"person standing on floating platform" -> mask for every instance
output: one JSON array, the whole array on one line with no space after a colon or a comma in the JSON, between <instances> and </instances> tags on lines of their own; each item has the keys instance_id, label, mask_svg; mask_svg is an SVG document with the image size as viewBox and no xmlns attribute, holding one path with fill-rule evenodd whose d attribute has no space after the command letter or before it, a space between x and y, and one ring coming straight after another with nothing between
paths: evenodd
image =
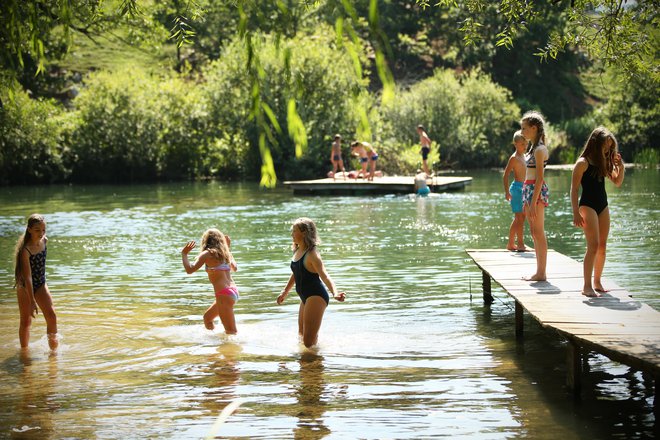
<instances>
[{"instance_id":1,"label":"person standing on floating platform","mask_svg":"<svg viewBox=\"0 0 660 440\"><path fill-rule=\"evenodd\" d=\"M309 348L317 343L320 328L325 310L329 304L329 296L325 286L329 288L333 298L341 302L345 300L345 292L336 293L336 287L326 270L317 247L320 243L315 223L311 219L302 217L294 221L291 230L293 257L290 265L292 273L285 287L277 298L277 304L282 304L288 295L294 284L301 301L299 309L298 324L299 334L305 346ZM325 285L321 283L321 279Z\"/></svg>"},{"instance_id":2,"label":"person standing on floating platform","mask_svg":"<svg viewBox=\"0 0 660 440\"><path fill-rule=\"evenodd\" d=\"M430 138L426 132L425 128L421 124L417 126L417 132L420 138L420 144L421 146L420 153L422 156L422 167L424 172L429 176L431 175L428 165L428 158L430 151L432 142Z\"/></svg>"},{"instance_id":3,"label":"person standing on floating platform","mask_svg":"<svg viewBox=\"0 0 660 440\"><path fill-rule=\"evenodd\" d=\"M369 166L369 171L367 179L372 182L376 172L376 162L379 156L374 147L370 143L366 142L354 141L351 145L351 154L359 157L362 168L363 177L367 175L367 163Z\"/></svg>"},{"instance_id":4,"label":"person standing on floating platform","mask_svg":"<svg viewBox=\"0 0 660 440\"><path fill-rule=\"evenodd\" d=\"M549 157L544 127L545 123L543 115L535 111L531 111L524 114L521 120L521 132L529 143L529 147L526 157L526 174L523 186L523 204L525 215L529 223L535 251L537 267L535 274L523 278L528 281L546 281L547 252L548 248L544 227L544 219L545 209L549 203L549 191L544 179L544 170Z\"/></svg>"},{"instance_id":5,"label":"person standing on floating platform","mask_svg":"<svg viewBox=\"0 0 660 440\"><path fill-rule=\"evenodd\" d=\"M331 147L331 155L330 159L333 167L332 174L333 172L333 180L336 180L336 174L338 169L341 169L344 179L346 179L346 173L344 167L341 149L341 137L338 133L334 136L334 140Z\"/></svg>"},{"instance_id":6,"label":"person standing on floating platform","mask_svg":"<svg viewBox=\"0 0 660 440\"><path fill-rule=\"evenodd\" d=\"M513 140L515 151L510 157L504 171L503 182L506 200L510 202L511 208L514 214L514 218L510 226L507 246L507 250L522 252L527 249L524 243L524 229L525 215L523 211L523 202L522 198L523 184L525 179L526 167L524 152L527 146L522 132L519 130L514 133ZM512 171L514 175L514 180L509 186L509 175Z\"/></svg>"},{"instance_id":7,"label":"person standing on floating platform","mask_svg":"<svg viewBox=\"0 0 660 440\"><path fill-rule=\"evenodd\" d=\"M237 334L234 312L234 306L239 298L239 293L230 273L237 271L237 265L230 251L230 238L217 229L208 229L203 235L201 241L201 251L192 265L188 259L188 254L196 245L195 241L188 242L181 251L183 265L187 274L192 274L204 265L210 281L214 289L216 299L203 315L204 326L209 330L213 330L215 317L219 317L227 334Z\"/></svg>"},{"instance_id":8,"label":"person standing on floating platform","mask_svg":"<svg viewBox=\"0 0 660 440\"><path fill-rule=\"evenodd\" d=\"M573 212L573 224L577 227L583 228L587 245L583 265L584 285L581 293L588 297L598 297L602 293L607 292L602 285L601 278L605 263L606 255L606 246L610 225L610 217L607 196L605 189L605 179L609 178L617 187L621 186L624 178L625 170L616 139L612 133L604 127L597 127L591 134L573 170L571 189L570 195ZM578 204L578 186L582 186L582 193ZM593 274L593 285L591 279Z\"/></svg>"},{"instance_id":9,"label":"person standing on floating platform","mask_svg":"<svg viewBox=\"0 0 660 440\"><path fill-rule=\"evenodd\" d=\"M28 219L26 230L18 239L15 250L15 282L20 316L19 327L19 337L21 349L28 349L32 319L37 317L39 307L46 321L46 330L48 343L51 350L56 350L59 344L58 340L57 317L54 309L52 296L46 282L46 261L47 251L46 222L44 217L39 214L32 214Z\"/></svg>"}]
</instances>

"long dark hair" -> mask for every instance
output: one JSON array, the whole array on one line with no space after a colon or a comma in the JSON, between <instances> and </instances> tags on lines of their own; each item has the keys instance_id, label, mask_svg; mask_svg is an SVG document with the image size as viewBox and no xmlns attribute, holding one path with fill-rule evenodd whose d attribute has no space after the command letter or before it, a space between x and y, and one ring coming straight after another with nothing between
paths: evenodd
<instances>
[{"instance_id":1,"label":"long dark hair","mask_svg":"<svg viewBox=\"0 0 660 440\"><path fill-rule=\"evenodd\" d=\"M28 219L27 226L24 234L19 237L15 247L15 282L14 287L20 286L24 286L24 278L22 272L22 267L20 259L21 253L31 239L31 235L29 229L36 224L45 222L45 219L42 215L34 213Z\"/></svg>"},{"instance_id":2,"label":"long dark hair","mask_svg":"<svg viewBox=\"0 0 660 440\"><path fill-rule=\"evenodd\" d=\"M618 149L618 144L616 138L606 127L600 126L594 129L586 142L580 157L586 158L596 169L596 175L602 177L611 177L614 169L614 165L612 160L612 156ZM612 139L612 147L603 158L602 149L608 139Z\"/></svg>"}]
</instances>

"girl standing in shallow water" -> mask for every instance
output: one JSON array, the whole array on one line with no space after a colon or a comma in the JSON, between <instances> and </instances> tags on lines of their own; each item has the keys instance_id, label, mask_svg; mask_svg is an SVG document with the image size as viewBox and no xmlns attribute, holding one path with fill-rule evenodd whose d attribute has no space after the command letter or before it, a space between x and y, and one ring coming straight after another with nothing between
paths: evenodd
<instances>
[{"instance_id":1,"label":"girl standing in shallow water","mask_svg":"<svg viewBox=\"0 0 660 440\"><path fill-rule=\"evenodd\" d=\"M325 309L329 303L329 295L321 280L330 288L333 298L341 302L345 301L345 292L336 294L336 286L326 271L320 255L316 247L320 242L314 222L308 218L299 218L292 224L291 233L293 241L292 247L294 254L290 265L292 273L285 287L277 299L277 304L282 304L295 282L296 291L301 299L298 321L299 334L302 338L304 345L308 348L316 344Z\"/></svg>"},{"instance_id":2,"label":"girl standing in shallow water","mask_svg":"<svg viewBox=\"0 0 660 440\"><path fill-rule=\"evenodd\" d=\"M606 242L609 234L610 222L609 208L605 188L605 178L609 178L618 188L623 182L625 171L621 156L617 150L617 142L613 134L604 127L598 127L591 134L573 170L571 189L571 202L573 210L573 225L583 228L587 244L583 265L584 284L582 294L589 297L596 297L607 290L602 287L601 278L604 267L606 255ZM578 188L581 184L582 193L578 204ZM593 286L591 280L593 272Z\"/></svg>"},{"instance_id":3,"label":"girl standing in shallow water","mask_svg":"<svg viewBox=\"0 0 660 440\"><path fill-rule=\"evenodd\" d=\"M521 133L529 143L529 147L526 157L526 173L523 188L523 203L525 215L528 220L535 250L537 267L535 274L523 279L529 281L546 281L547 252L548 248L544 227L544 212L549 200L549 191L544 179L544 170L549 157L544 129L545 123L543 116L534 110L524 114L521 120Z\"/></svg>"},{"instance_id":4,"label":"girl standing in shallow water","mask_svg":"<svg viewBox=\"0 0 660 440\"><path fill-rule=\"evenodd\" d=\"M231 276L232 271L237 271L237 266L230 251L230 238L217 229L208 229L202 236L200 253L192 265L188 259L188 254L196 245L195 241L188 242L181 251L183 265L187 274L195 273L204 263L210 281L214 288L215 300L204 314L203 318L206 329L214 330L214 319L219 316L227 334L237 334L234 312L234 306L240 296Z\"/></svg>"},{"instance_id":5,"label":"girl standing in shallow water","mask_svg":"<svg viewBox=\"0 0 660 440\"><path fill-rule=\"evenodd\" d=\"M38 214L34 214L29 217L25 233L20 237L16 245L15 256L15 286L17 290L17 295L20 315L19 332L20 347L24 349L29 345L31 323L38 313L38 307L42 310L47 326L47 338L50 349L54 350L58 347L57 326L57 318L55 313L51 294L47 285L45 272L47 248L46 225L44 217Z\"/></svg>"}]
</instances>

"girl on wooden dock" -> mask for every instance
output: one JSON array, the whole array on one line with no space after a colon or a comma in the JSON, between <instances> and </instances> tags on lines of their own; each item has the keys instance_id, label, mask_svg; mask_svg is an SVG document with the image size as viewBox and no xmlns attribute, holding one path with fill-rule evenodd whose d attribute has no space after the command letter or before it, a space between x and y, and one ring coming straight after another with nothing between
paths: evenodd
<instances>
[{"instance_id":1,"label":"girl on wooden dock","mask_svg":"<svg viewBox=\"0 0 660 440\"><path fill-rule=\"evenodd\" d=\"M544 129L545 123L543 115L535 111L529 111L524 114L521 120L521 132L530 144L526 156L526 170L525 181L523 185L523 200L525 215L529 223L534 245L537 266L535 274L523 279L530 281L546 281L547 252L548 248L544 227L544 212L549 200L549 191L544 179L544 170L549 157Z\"/></svg>"},{"instance_id":2,"label":"girl on wooden dock","mask_svg":"<svg viewBox=\"0 0 660 440\"><path fill-rule=\"evenodd\" d=\"M290 265L292 273L285 287L277 298L277 304L282 304L295 283L296 291L301 299L298 320L298 330L305 346L309 348L317 343L320 328L325 310L329 304L329 296L325 286L329 288L333 298L341 302L345 300L345 292L336 293L336 286L326 271L320 254L316 248L320 244L315 223L310 218L300 218L295 220L291 228L291 234L293 241L292 247L294 254ZM325 285L321 283L321 279Z\"/></svg>"},{"instance_id":3,"label":"girl on wooden dock","mask_svg":"<svg viewBox=\"0 0 660 440\"><path fill-rule=\"evenodd\" d=\"M587 245L583 266L584 283L582 294L588 297L596 297L606 291L600 282L606 258L606 242L609 234L610 222L609 208L605 188L605 179L609 178L617 187L621 186L624 178L625 170L616 139L612 133L604 127L597 127L590 135L579 158L574 166L570 193L573 212L573 224L577 227L583 228ZM578 203L578 186L582 186L582 192Z\"/></svg>"},{"instance_id":4,"label":"girl on wooden dock","mask_svg":"<svg viewBox=\"0 0 660 440\"><path fill-rule=\"evenodd\" d=\"M203 315L205 327L210 330L214 329L214 318L219 317L227 334L237 334L234 312L234 306L239 298L239 293L230 273L237 271L237 265L230 251L230 238L217 229L208 229L203 235L201 241L201 251L193 264L188 261L188 254L196 245L195 241L188 242L181 251L183 265L186 273L192 274L204 265L210 281L214 289L216 299Z\"/></svg>"},{"instance_id":5,"label":"girl on wooden dock","mask_svg":"<svg viewBox=\"0 0 660 440\"><path fill-rule=\"evenodd\" d=\"M18 240L15 251L15 286L17 290L17 295L20 315L19 330L19 337L21 348L26 349L29 344L31 323L38 313L39 307L46 321L46 330L48 343L51 350L55 350L58 346L57 325L57 320L50 291L46 283L46 260L47 250L46 223L44 217L39 214L33 214L29 217L25 232Z\"/></svg>"}]
</instances>

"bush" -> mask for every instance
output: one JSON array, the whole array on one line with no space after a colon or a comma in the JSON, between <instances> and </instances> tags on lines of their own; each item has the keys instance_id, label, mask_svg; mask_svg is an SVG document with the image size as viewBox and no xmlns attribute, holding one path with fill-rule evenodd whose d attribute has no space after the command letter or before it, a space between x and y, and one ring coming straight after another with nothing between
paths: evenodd
<instances>
[{"instance_id":1,"label":"bush","mask_svg":"<svg viewBox=\"0 0 660 440\"><path fill-rule=\"evenodd\" d=\"M410 172L421 166L421 159L416 128L418 124L424 125L434 143L430 162L441 160L444 165L473 168L478 167L500 166L503 160L510 155L511 136L517 126L520 110L513 102L508 91L492 82L488 76L477 72L459 78L451 70L438 70L433 76L413 85L409 90L398 89L394 101L382 107L380 133L389 155L399 157L397 167L402 172ZM406 158L404 164L401 158Z\"/></svg>"},{"instance_id":2,"label":"bush","mask_svg":"<svg viewBox=\"0 0 660 440\"><path fill-rule=\"evenodd\" d=\"M62 161L62 152L61 133L59 121L63 114L63 110L52 101L40 100L33 100L24 91L16 91L12 100L3 96L0 112L0 184L27 184L60 182L65 179L68 173Z\"/></svg>"},{"instance_id":3,"label":"bush","mask_svg":"<svg viewBox=\"0 0 660 440\"><path fill-rule=\"evenodd\" d=\"M270 151L276 169L281 178L301 178L322 175L328 170L331 138L339 132L346 140L355 132L357 124L353 104L364 84L356 76L350 59L345 51L335 49L334 30L321 25L313 35L301 35L291 40L277 41L267 36L253 36L259 72L258 89L251 87L246 69L247 55L243 40L235 40L225 48L221 57L205 71L204 93L209 102L210 132L214 139L235 138L247 140L250 146L249 150L236 151L238 162L251 165L242 167L249 177L254 178L260 175L259 130L258 124L263 123L270 127L273 136L270 140ZM295 158L295 143L288 131L288 107L290 98L295 100L296 109L305 127L308 147L301 158ZM252 118L253 93L259 93L260 102L270 107L278 125L265 118L262 122Z\"/></svg>"},{"instance_id":4,"label":"bush","mask_svg":"<svg viewBox=\"0 0 660 440\"><path fill-rule=\"evenodd\" d=\"M656 168L660 162L660 154L657 149L646 148L636 153L634 157L634 163L640 165L644 168Z\"/></svg>"},{"instance_id":5,"label":"bush","mask_svg":"<svg viewBox=\"0 0 660 440\"><path fill-rule=\"evenodd\" d=\"M128 70L98 73L92 76L76 102L76 122L68 135L72 180L87 182L134 182L172 179L191 178L206 174L209 170L202 153L205 145L207 121L206 102L200 94L198 89L177 77L156 77L134 67Z\"/></svg>"}]
</instances>

